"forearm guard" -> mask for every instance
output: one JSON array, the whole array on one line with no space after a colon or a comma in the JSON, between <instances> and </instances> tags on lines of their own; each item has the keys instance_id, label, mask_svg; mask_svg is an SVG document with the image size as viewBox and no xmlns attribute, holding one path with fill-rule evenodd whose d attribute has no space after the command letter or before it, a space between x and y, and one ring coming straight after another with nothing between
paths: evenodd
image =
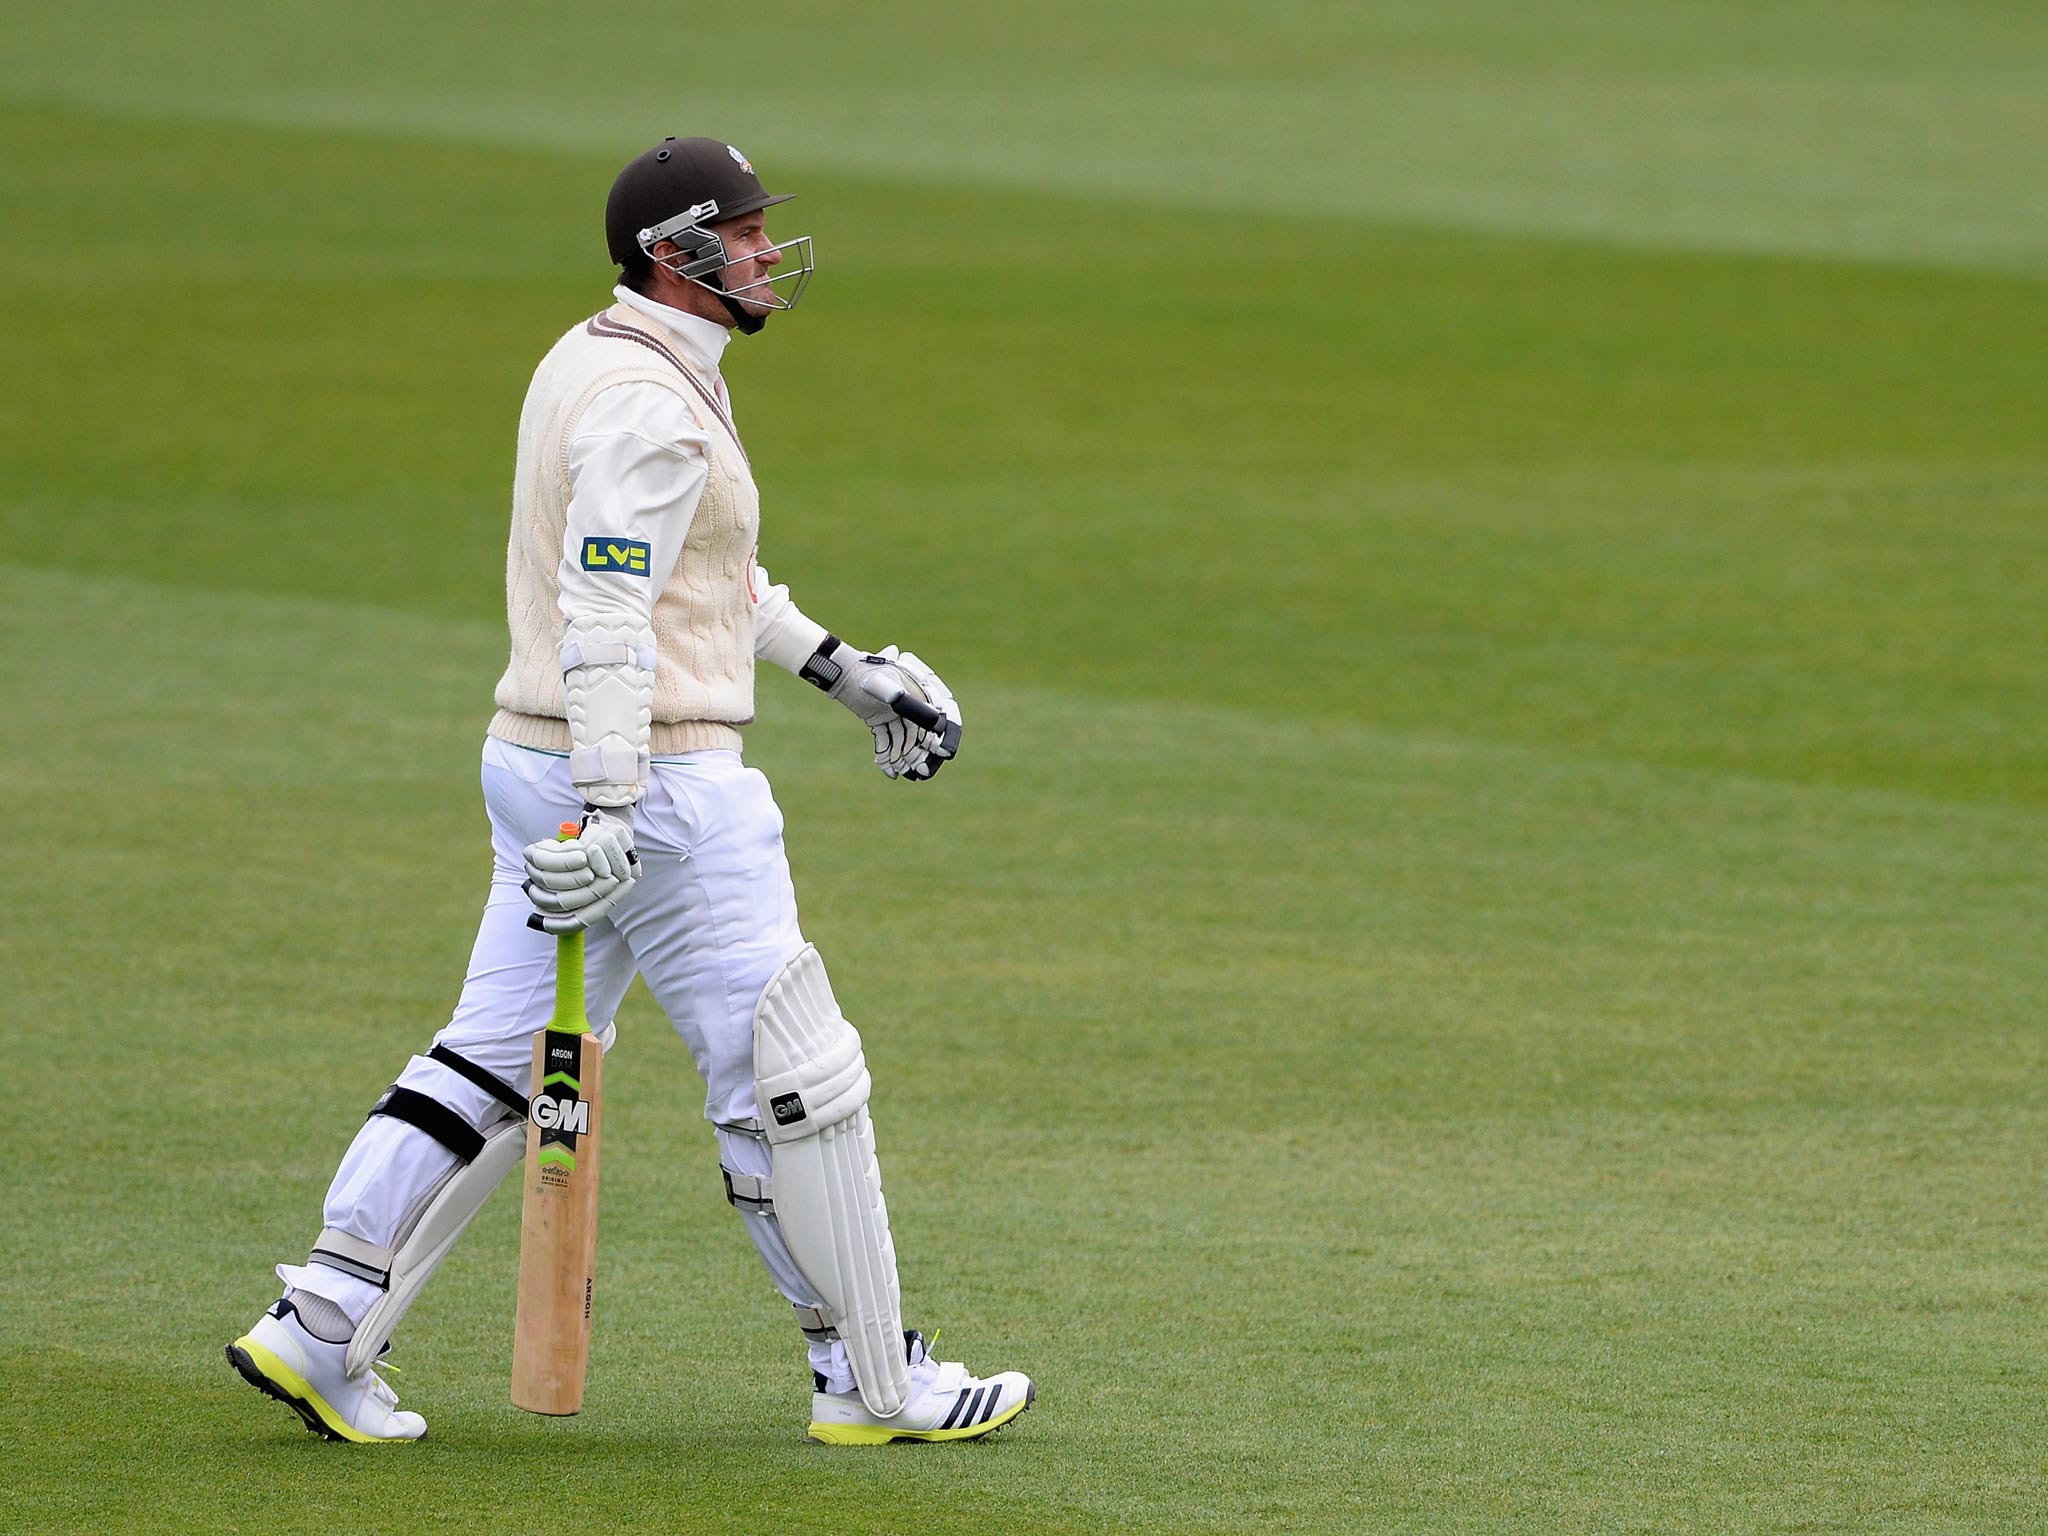
<instances>
[{"instance_id":1,"label":"forearm guard","mask_svg":"<svg viewBox=\"0 0 2048 1536\"><path fill-rule=\"evenodd\" d=\"M607 613L574 620L569 625L560 649L572 750L570 755L571 779L589 804L607 807L627 807L640 800L648 776L652 699L657 653L652 625L622 613Z\"/></svg>"}]
</instances>

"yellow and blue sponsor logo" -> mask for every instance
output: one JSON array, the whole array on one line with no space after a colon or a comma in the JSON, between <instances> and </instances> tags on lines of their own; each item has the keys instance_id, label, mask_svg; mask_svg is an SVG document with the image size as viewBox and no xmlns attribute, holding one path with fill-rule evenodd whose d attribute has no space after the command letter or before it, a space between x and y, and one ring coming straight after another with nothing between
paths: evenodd
<instances>
[{"instance_id":1,"label":"yellow and blue sponsor logo","mask_svg":"<svg viewBox=\"0 0 2048 1536\"><path fill-rule=\"evenodd\" d=\"M581 567L591 571L612 572L645 577L649 574L649 546L648 542L597 536L582 540Z\"/></svg>"}]
</instances>

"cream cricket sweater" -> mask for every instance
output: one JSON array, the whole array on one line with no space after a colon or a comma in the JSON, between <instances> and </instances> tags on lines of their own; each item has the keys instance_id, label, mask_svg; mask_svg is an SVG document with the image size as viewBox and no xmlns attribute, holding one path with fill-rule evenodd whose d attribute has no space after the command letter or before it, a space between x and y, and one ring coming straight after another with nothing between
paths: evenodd
<instances>
[{"instance_id":1,"label":"cream cricket sweater","mask_svg":"<svg viewBox=\"0 0 2048 1536\"><path fill-rule=\"evenodd\" d=\"M657 756L741 746L739 727L754 718L755 605L751 587L759 510L758 493L714 370L705 366L704 349L641 310L621 303L564 334L537 369L521 412L507 566L510 662L497 687L491 734L513 744L561 753L571 750L559 649L565 630L564 597L612 609L627 607L651 615L657 654L649 750ZM671 394L695 425L704 462L701 495L680 513L688 525L679 549L664 545L657 527L572 526L572 490L579 524L628 516L605 508L607 487L572 487L572 443L598 395L618 385L653 387Z\"/></svg>"}]
</instances>

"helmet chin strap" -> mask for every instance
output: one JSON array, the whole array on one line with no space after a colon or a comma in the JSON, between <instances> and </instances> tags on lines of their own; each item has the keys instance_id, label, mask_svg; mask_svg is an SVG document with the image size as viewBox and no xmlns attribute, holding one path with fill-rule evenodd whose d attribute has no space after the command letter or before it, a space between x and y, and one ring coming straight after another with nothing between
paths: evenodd
<instances>
[{"instance_id":1,"label":"helmet chin strap","mask_svg":"<svg viewBox=\"0 0 2048 1536\"><path fill-rule=\"evenodd\" d=\"M733 320L735 328L744 335L758 334L765 327L767 316L766 312L756 313L748 309L741 301L724 291L722 271L713 271L699 281L716 293Z\"/></svg>"}]
</instances>

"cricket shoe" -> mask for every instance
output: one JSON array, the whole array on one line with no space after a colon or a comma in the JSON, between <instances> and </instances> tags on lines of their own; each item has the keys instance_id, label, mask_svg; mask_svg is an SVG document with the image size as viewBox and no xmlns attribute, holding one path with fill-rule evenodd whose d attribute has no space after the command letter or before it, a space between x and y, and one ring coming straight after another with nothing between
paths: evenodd
<instances>
[{"instance_id":1,"label":"cricket shoe","mask_svg":"<svg viewBox=\"0 0 2048 1536\"><path fill-rule=\"evenodd\" d=\"M808 1434L812 1440L835 1445L877 1445L897 1441L946 1441L974 1439L991 1434L1021 1415L1035 1401L1035 1384L1021 1372L1006 1371L986 1380L972 1376L961 1363L933 1360L919 1331L904 1334L910 1369L910 1392L905 1406L891 1418L871 1414L857 1393L838 1394L825 1391L825 1377L814 1372L813 1412Z\"/></svg>"},{"instance_id":2,"label":"cricket shoe","mask_svg":"<svg viewBox=\"0 0 2048 1536\"><path fill-rule=\"evenodd\" d=\"M280 1298L248 1332L226 1348L227 1359L250 1385L290 1406L312 1432L334 1441L380 1444L421 1439L427 1427L420 1414L397 1410L397 1393L373 1368L352 1381L345 1374L346 1343L329 1343L308 1331L290 1299Z\"/></svg>"}]
</instances>

